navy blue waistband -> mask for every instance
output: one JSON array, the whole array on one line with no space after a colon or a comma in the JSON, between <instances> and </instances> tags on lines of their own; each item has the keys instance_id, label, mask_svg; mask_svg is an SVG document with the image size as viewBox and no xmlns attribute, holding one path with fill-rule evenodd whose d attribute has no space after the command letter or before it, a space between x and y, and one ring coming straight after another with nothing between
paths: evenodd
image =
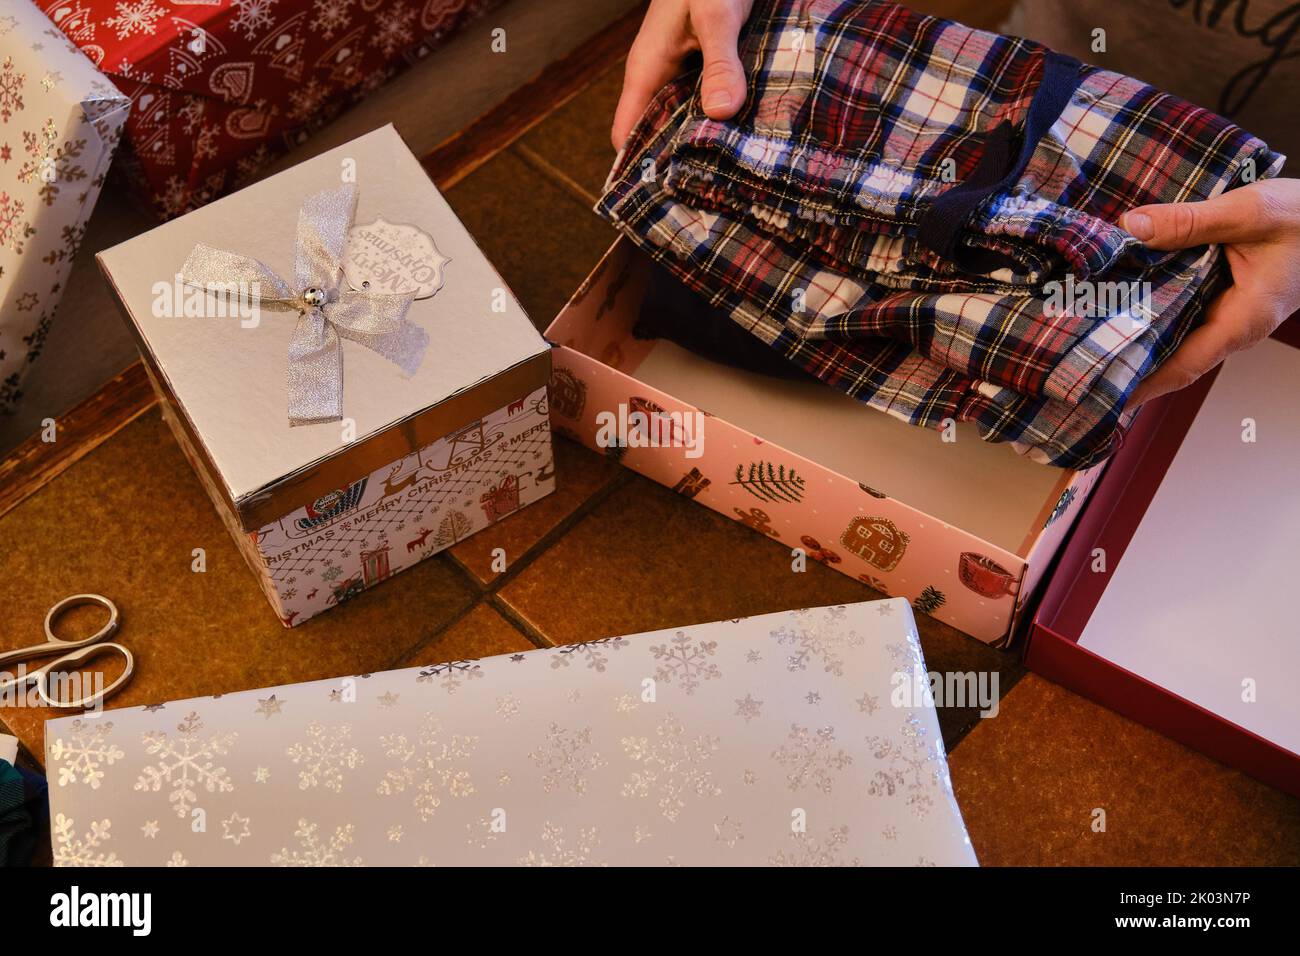
<instances>
[{"instance_id":1,"label":"navy blue waistband","mask_svg":"<svg viewBox=\"0 0 1300 956\"><path fill-rule=\"evenodd\" d=\"M918 241L934 253L971 271L986 272L1005 263L989 261L983 250L958 248L958 236L975 210L985 199L1010 189L1023 174L1040 140L1057 120L1070 101L1082 78L1082 63L1071 57L1050 50L1045 57L1042 79L1032 99L1021 130L1004 120L986 133L982 155L971 177L940 195L923 214L918 224ZM1020 143L1018 155L1013 152L1017 138Z\"/></svg>"}]
</instances>

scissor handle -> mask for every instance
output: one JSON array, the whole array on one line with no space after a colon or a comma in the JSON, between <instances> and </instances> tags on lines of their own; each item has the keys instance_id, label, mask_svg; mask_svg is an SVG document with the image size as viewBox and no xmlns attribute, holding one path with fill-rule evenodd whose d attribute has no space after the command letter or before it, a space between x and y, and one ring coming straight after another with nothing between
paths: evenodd
<instances>
[{"instance_id":1,"label":"scissor handle","mask_svg":"<svg viewBox=\"0 0 1300 956\"><path fill-rule=\"evenodd\" d=\"M58 602L49 609L44 619L44 631L48 641L53 644L68 648L82 647L105 640L116 631L119 621L119 613L115 604L108 598L98 594L87 593L68 596ZM105 608L109 613L109 620L94 634L84 638L70 640L58 637L53 630L54 621L66 611L73 607L94 604Z\"/></svg>"},{"instance_id":2,"label":"scissor handle","mask_svg":"<svg viewBox=\"0 0 1300 956\"><path fill-rule=\"evenodd\" d=\"M92 709L123 686L130 678L134 669L134 658L129 649L123 645L113 642L106 642L81 646L29 673L27 678L36 682L37 694L46 705L59 709ZM66 701L52 697L49 692L48 682L50 673L83 663L106 652L116 652L122 654L125 664L122 674L110 685L74 700Z\"/></svg>"}]
</instances>

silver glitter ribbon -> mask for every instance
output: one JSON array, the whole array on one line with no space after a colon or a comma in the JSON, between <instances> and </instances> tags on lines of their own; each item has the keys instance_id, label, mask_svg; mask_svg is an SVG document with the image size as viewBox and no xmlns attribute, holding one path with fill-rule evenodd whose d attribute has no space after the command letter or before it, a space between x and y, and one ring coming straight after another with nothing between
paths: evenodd
<instances>
[{"instance_id":1,"label":"silver glitter ribbon","mask_svg":"<svg viewBox=\"0 0 1300 956\"><path fill-rule=\"evenodd\" d=\"M341 188L319 192L305 199L300 210L295 243L294 283L292 287L257 259L198 243L191 252L182 270L182 282L212 292L251 287L259 290L257 305L280 311L297 312L299 317L288 349L287 384L289 425L294 426L342 419L343 366L342 338L358 342L399 366L409 376L419 369L429 342L426 331L405 319L413 295L378 295L353 291L341 285L341 262L356 208L356 186L347 184Z\"/></svg>"}]
</instances>

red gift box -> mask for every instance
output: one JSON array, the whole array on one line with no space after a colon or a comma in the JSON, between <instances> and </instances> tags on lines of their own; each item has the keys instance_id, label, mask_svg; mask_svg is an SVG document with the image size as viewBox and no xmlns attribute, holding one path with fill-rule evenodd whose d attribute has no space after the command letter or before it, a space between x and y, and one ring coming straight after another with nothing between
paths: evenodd
<instances>
[{"instance_id":1,"label":"red gift box","mask_svg":"<svg viewBox=\"0 0 1300 956\"><path fill-rule=\"evenodd\" d=\"M1259 611L1264 603L1287 612L1290 594L1273 592L1250 571L1271 560L1277 549L1287 550L1296 509L1272 497L1268 482L1294 485L1295 459L1284 469L1247 457L1243 480L1226 480L1212 457L1196 447L1181 472L1175 466L1180 452L1191 442L1199 418L1208 415L1222 444L1220 458L1251 455L1251 444L1232 450L1232 430L1259 426L1258 442L1279 442L1280 454L1293 454L1295 438L1283 439L1276 416L1292 415L1282 379L1261 375L1247 391L1247 418L1220 413L1208 398L1225 365L1185 390L1167 395L1145 406L1091 496L1068 542L1030 627L1024 660L1031 670L1181 742L1300 797L1300 755L1294 748L1294 705L1284 704L1262 725L1248 709L1268 696L1271 704L1293 700L1300 677L1295 655L1273 654L1273 665L1262 664L1259 649L1295 647L1295 626L1270 627ZM1096 634L1098 610L1123 573L1130 593L1138 586L1153 609L1142 621L1115 630L1110 646L1089 644L1089 632ZM1162 576L1137 538L1147 521L1145 545L1162 538L1169 509L1155 507L1161 493L1197 505L1180 510L1178 524L1203 545L1192 549L1176 535L1164 540L1162 560L1169 568ZM1299 315L1281 326L1263 347L1300 349ZM1237 623L1219 631L1217 623L1187 623L1209 603L1222 604ZM1214 533L1225 518L1238 526L1236 538L1251 539L1253 555ZM1142 646L1141 666L1117 663L1117 645ZM1245 503L1270 510L1276 519L1260 522ZM1243 678L1260 688L1236 699ZM1151 655L1166 658L1167 664L1151 668ZM1205 646L1223 648L1221 654L1205 655ZM1243 353L1227 363L1260 357ZM1217 684L1218 696L1203 693Z\"/></svg>"},{"instance_id":2,"label":"red gift box","mask_svg":"<svg viewBox=\"0 0 1300 956\"><path fill-rule=\"evenodd\" d=\"M164 219L182 214L249 180L261 166L301 142L345 108L427 54L461 26L497 4L500 0L43 0L46 15L133 101L124 136L129 146L122 161L142 198Z\"/></svg>"}]
</instances>

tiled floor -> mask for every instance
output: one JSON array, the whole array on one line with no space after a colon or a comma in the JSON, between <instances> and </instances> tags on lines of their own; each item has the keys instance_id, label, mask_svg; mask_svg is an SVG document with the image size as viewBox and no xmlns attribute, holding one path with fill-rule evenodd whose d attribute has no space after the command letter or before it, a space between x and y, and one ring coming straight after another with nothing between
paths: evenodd
<instances>
[{"instance_id":1,"label":"tiled floor","mask_svg":"<svg viewBox=\"0 0 1300 956\"><path fill-rule=\"evenodd\" d=\"M116 596L123 609L123 637L140 656L137 677L114 703L125 705L510 651L801 606L872 599L872 590L818 564L795 574L783 548L562 438L557 438L558 493L335 610L288 632L280 627L155 411L134 423L0 520L0 599L6 611L5 643L33 640L46 606L72 590L96 590ZM1003 696L998 717L982 721L969 710L940 712L957 792L977 851L986 864L1300 863L1300 803L1025 672L1016 655L993 650L925 617L919 624L928 664L935 671L997 671ZM620 83L617 69L451 190L448 198L541 327L545 325L612 240L611 230L588 211L611 159L606 130ZM42 751L42 711L8 709L0 717L36 755ZM205 548L208 570L198 575L189 569L193 547ZM492 549L505 549L505 570L493 568ZM1093 828L1104 810L1105 830Z\"/></svg>"}]
</instances>

